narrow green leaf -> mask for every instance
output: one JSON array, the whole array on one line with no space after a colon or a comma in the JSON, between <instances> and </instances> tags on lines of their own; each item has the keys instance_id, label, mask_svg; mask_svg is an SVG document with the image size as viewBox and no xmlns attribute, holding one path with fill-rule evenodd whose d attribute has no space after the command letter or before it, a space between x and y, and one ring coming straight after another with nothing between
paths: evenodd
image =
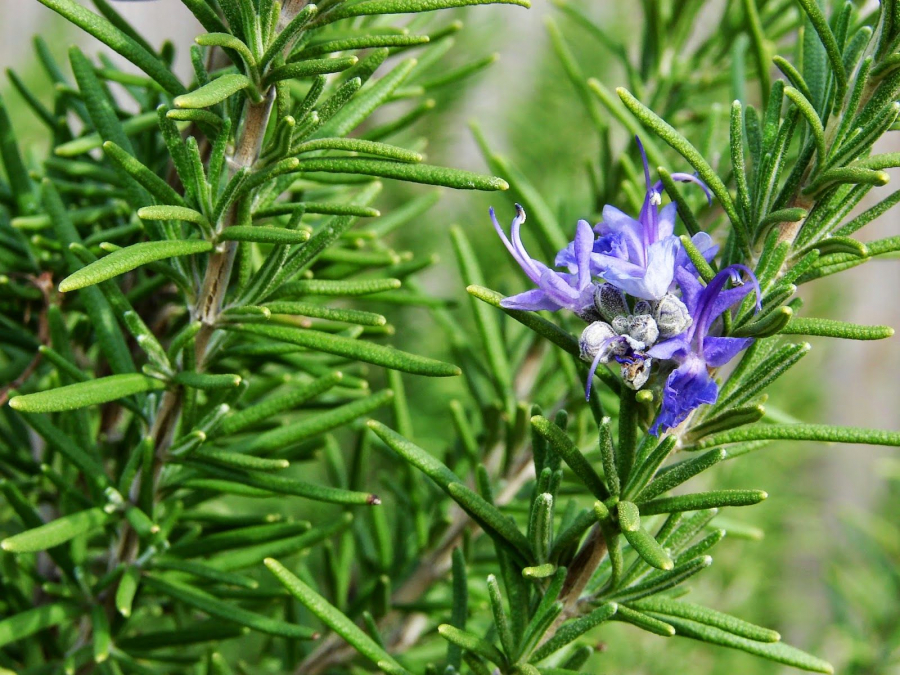
<instances>
[{"instance_id":1,"label":"narrow green leaf","mask_svg":"<svg viewBox=\"0 0 900 675\"><path fill-rule=\"evenodd\" d=\"M474 653L501 667L505 667L507 662L505 657L502 652L490 643L471 633L459 629L447 624L441 624L438 628L439 634L447 640L458 646L465 651Z\"/></svg>"},{"instance_id":2,"label":"narrow green leaf","mask_svg":"<svg viewBox=\"0 0 900 675\"><path fill-rule=\"evenodd\" d=\"M119 30L108 20L88 10L73 0L39 0L42 4L55 11L105 44L135 65L163 87L169 93L176 96L184 92L185 88L159 58L147 51L131 38Z\"/></svg>"},{"instance_id":3,"label":"narrow green leaf","mask_svg":"<svg viewBox=\"0 0 900 675\"><path fill-rule=\"evenodd\" d=\"M133 602L137 592L140 581L140 569L134 565L129 565L124 571L116 589L115 600L115 605L117 610L123 617L127 618L131 616L133 606Z\"/></svg>"},{"instance_id":4,"label":"narrow green leaf","mask_svg":"<svg viewBox=\"0 0 900 675\"><path fill-rule=\"evenodd\" d=\"M793 319L793 309L789 306L780 306L769 312L760 318L750 323L743 325L731 332L731 335L735 337L748 337L763 338L772 336L780 333L784 333L786 328Z\"/></svg>"},{"instance_id":5,"label":"narrow green leaf","mask_svg":"<svg viewBox=\"0 0 900 675\"><path fill-rule=\"evenodd\" d=\"M191 459L205 461L231 468L265 471L274 471L286 469L291 465L287 459L272 459L259 457L234 451L208 449L199 449L191 453Z\"/></svg>"},{"instance_id":6,"label":"narrow green leaf","mask_svg":"<svg viewBox=\"0 0 900 675\"><path fill-rule=\"evenodd\" d=\"M309 232L305 230L294 230L276 227L242 226L235 225L227 228L217 237L223 241L241 241L261 243L282 244L292 245L304 243L309 240L310 236Z\"/></svg>"},{"instance_id":7,"label":"narrow green leaf","mask_svg":"<svg viewBox=\"0 0 900 675\"><path fill-rule=\"evenodd\" d=\"M144 652L162 649L169 649L179 646L221 641L243 636L248 632L246 628L214 619L194 622L190 625L180 626L176 629L147 632L117 639L116 646L129 652ZM212 669L210 673L218 672Z\"/></svg>"},{"instance_id":8,"label":"narrow green leaf","mask_svg":"<svg viewBox=\"0 0 900 675\"><path fill-rule=\"evenodd\" d=\"M336 280L310 279L296 281L285 284L277 291L276 296L298 297L307 295L322 296L358 296L384 292L399 289L403 283L398 279L384 279Z\"/></svg>"},{"instance_id":9,"label":"narrow green leaf","mask_svg":"<svg viewBox=\"0 0 900 675\"><path fill-rule=\"evenodd\" d=\"M390 402L394 396L393 391L388 389L336 408L299 421L283 425L254 437L244 448L245 452L267 454L295 444L314 436L347 424L358 418L371 413Z\"/></svg>"},{"instance_id":10,"label":"narrow green leaf","mask_svg":"<svg viewBox=\"0 0 900 675\"><path fill-rule=\"evenodd\" d=\"M21 412L40 413L66 411L109 402L138 393L163 389L167 386L163 381L140 374L120 374L73 384L37 393L13 397L9 403L10 407Z\"/></svg>"},{"instance_id":11,"label":"narrow green leaf","mask_svg":"<svg viewBox=\"0 0 900 675\"><path fill-rule=\"evenodd\" d=\"M501 513L498 509L461 483L450 483L447 490L451 497L481 525L483 529L497 541L507 545L510 549L526 559L530 558L529 554L530 544L512 519Z\"/></svg>"},{"instance_id":12,"label":"narrow green leaf","mask_svg":"<svg viewBox=\"0 0 900 675\"><path fill-rule=\"evenodd\" d=\"M602 623L612 618L617 612L619 607L614 601L602 605L583 616L563 624L556 632L553 637L537 649L529 658L530 663L536 663L551 655ZM541 672L547 672L542 667Z\"/></svg>"},{"instance_id":13,"label":"narrow green leaf","mask_svg":"<svg viewBox=\"0 0 900 675\"><path fill-rule=\"evenodd\" d=\"M778 632L758 626L735 617L692 603L673 600L662 596L650 597L631 603L639 609L656 613L688 619L702 624L715 627L735 635L754 641L771 643L780 641L781 637Z\"/></svg>"},{"instance_id":14,"label":"narrow green leaf","mask_svg":"<svg viewBox=\"0 0 900 675\"><path fill-rule=\"evenodd\" d=\"M640 501L647 501L685 482L691 478L721 461L727 457L727 453L723 449L709 452L699 457L668 466L657 475L639 494L636 499Z\"/></svg>"},{"instance_id":15,"label":"narrow green leaf","mask_svg":"<svg viewBox=\"0 0 900 675\"><path fill-rule=\"evenodd\" d=\"M136 181L160 203L185 207L186 203L179 193L178 193L161 178L139 161L123 147L112 141L108 140L103 143L103 150L107 157L120 169Z\"/></svg>"},{"instance_id":16,"label":"narrow green leaf","mask_svg":"<svg viewBox=\"0 0 900 675\"><path fill-rule=\"evenodd\" d=\"M162 557L153 562L154 569L159 570L179 572L212 582L252 589L258 588L258 584L255 580L240 574L224 571L210 565L194 561L186 561Z\"/></svg>"},{"instance_id":17,"label":"narrow green leaf","mask_svg":"<svg viewBox=\"0 0 900 675\"><path fill-rule=\"evenodd\" d=\"M200 465L188 460L188 465L219 478L268 492L296 496L312 500L338 504L377 506L382 502L375 494L346 490L316 483L311 483L265 473L228 469L207 464Z\"/></svg>"},{"instance_id":18,"label":"narrow green leaf","mask_svg":"<svg viewBox=\"0 0 900 675\"><path fill-rule=\"evenodd\" d=\"M741 442L759 440L788 440L864 444L900 447L900 432L852 427L846 427L818 424L756 424L716 434L700 440L689 449L698 450Z\"/></svg>"},{"instance_id":19,"label":"narrow green leaf","mask_svg":"<svg viewBox=\"0 0 900 675\"><path fill-rule=\"evenodd\" d=\"M455 376L461 373L458 367L432 359L407 353L390 347L317 331L300 329L284 326L237 324L227 328L237 332L255 335L293 344L313 350L337 355L409 373L436 377Z\"/></svg>"},{"instance_id":20,"label":"narrow green leaf","mask_svg":"<svg viewBox=\"0 0 900 675\"><path fill-rule=\"evenodd\" d=\"M715 271L706 260L703 255L692 242L691 238L685 235L681 235L680 239L685 250L691 262L697 270L704 281L708 283L715 275Z\"/></svg>"},{"instance_id":21,"label":"narrow green leaf","mask_svg":"<svg viewBox=\"0 0 900 675\"><path fill-rule=\"evenodd\" d=\"M513 318L571 354L576 356L580 354L577 338L565 331L555 324L541 317L535 313L517 310L513 310L502 307L500 303L504 298L500 293L481 286L472 285L466 289L469 294L488 304L500 309Z\"/></svg>"},{"instance_id":22,"label":"narrow green leaf","mask_svg":"<svg viewBox=\"0 0 900 675\"><path fill-rule=\"evenodd\" d=\"M468 580L464 555L459 548L454 548L451 557L452 579L452 597L451 624L461 630L465 630L468 613ZM448 666L459 670L461 666L461 649L452 643L448 645L447 656ZM496 581L493 576L489 574L488 581L489 592L492 592L491 581L493 578L496 587ZM494 596L491 594L492 609Z\"/></svg>"},{"instance_id":23,"label":"narrow green leaf","mask_svg":"<svg viewBox=\"0 0 900 675\"><path fill-rule=\"evenodd\" d=\"M338 158L300 158L297 170L303 172L315 172L361 174L418 183L461 189L489 191L506 190L510 187L503 179L461 170L423 164L412 164L362 158Z\"/></svg>"},{"instance_id":24,"label":"narrow green leaf","mask_svg":"<svg viewBox=\"0 0 900 675\"><path fill-rule=\"evenodd\" d=\"M834 672L833 667L828 663L791 646L779 642L769 643L752 641L712 626L705 625L683 618L665 615L665 621L674 627L677 635L709 643L740 650L780 663L809 671L830 674Z\"/></svg>"},{"instance_id":25,"label":"narrow green leaf","mask_svg":"<svg viewBox=\"0 0 900 675\"><path fill-rule=\"evenodd\" d=\"M454 483L460 483L461 479L452 471L437 459L418 446L383 424L371 419L367 424L386 444L400 455L403 459L423 472L445 491L449 492L449 486Z\"/></svg>"},{"instance_id":26,"label":"narrow green leaf","mask_svg":"<svg viewBox=\"0 0 900 675\"><path fill-rule=\"evenodd\" d=\"M765 415L765 409L761 404L727 409L720 414L712 416L691 428L686 437L690 440L701 438L710 434L745 425L757 421Z\"/></svg>"},{"instance_id":27,"label":"narrow green leaf","mask_svg":"<svg viewBox=\"0 0 900 675\"><path fill-rule=\"evenodd\" d=\"M647 564L662 570L672 570L674 566L673 562L667 551L657 542L655 538L642 528L638 507L633 503L625 501L620 501L617 506L620 527L625 537L635 550Z\"/></svg>"},{"instance_id":28,"label":"narrow green leaf","mask_svg":"<svg viewBox=\"0 0 900 675\"><path fill-rule=\"evenodd\" d=\"M265 564L282 585L310 611L363 655L376 665L383 661L400 672L405 673L395 659L351 621L348 617L290 572L276 560L267 557Z\"/></svg>"},{"instance_id":29,"label":"narrow green leaf","mask_svg":"<svg viewBox=\"0 0 900 675\"><path fill-rule=\"evenodd\" d=\"M57 146L53 150L54 154L60 157L73 157L84 154L101 147L105 140L115 140L111 138L105 139L98 133L85 135ZM158 122L158 113L150 112L137 115L121 122L121 128L127 136L134 135L155 128Z\"/></svg>"},{"instance_id":30,"label":"narrow green leaf","mask_svg":"<svg viewBox=\"0 0 900 675\"><path fill-rule=\"evenodd\" d=\"M617 612L612 618L617 621L625 622L629 623L649 632L665 637L670 637L676 634L675 628L672 625L643 612L628 607L623 605L619 605Z\"/></svg>"},{"instance_id":31,"label":"narrow green leaf","mask_svg":"<svg viewBox=\"0 0 900 675\"><path fill-rule=\"evenodd\" d=\"M222 32L214 32L199 35L195 38L195 42L200 46L217 47L224 49L230 49L239 54L248 67L253 67L257 64L249 48L243 41L228 33ZM192 106L178 106L181 107L194 107Z\"/></svg>"},{"instance_id":32,"label":"narrow green leaf","mask_svg":"<svg viewBox=\"0 0 900 675\"><path fill-rule=\"evenodd\" d=\"M369 326L383 326L387 324L387 319L382 315L370 312L358 310L328 307L317 304L292 301L273 301L266 303L265 307L273 314L281 314L298 315Z\"/></svg>"},{"instance_id":33,"label":"narrow green leaf","mask_svg":"<svg viewBox=\"0 0 900 675\"><path fill-rule=\"evenodd\" d=\"M615 591L609 594L609 598L622 602L628 602L665 592L681 584L686 580L712 564L712 558L708 556L702 556L687 560L677 565L668 571L652 573L639 583ZM640 566L632 569L640 570Z\"/></svg>"},{"instance_id":34,"label":"narrow green leaf","mask_svg":"<svg viewBox=\"0 0 900 675\"><path fill-rule=\"evenodd\" d=\"M226 602L194 587L157 576L153 574L147 574L144 578L146 583L161 593L219 619L236 623L260 632L291 639L314 639L317 634L310 628L261 615L242 608L233 603Z\"/></svg>"},{"instance_id":35,"label":"narrow green leaf","mask_svg":"<svg viewBox=\"0 0 900 675\"><path fill-rule=\"evenodd\" d=\"M233 374L221 374L201 373L190 371L180 371L174 376L172 381L177 384L187 387L207 391L213 391L221 389L229 389L237 387L241 384L242 379L239 375Z\"/></svg>"},{"instance_id":36,"label":"narrow green leaf","mask_svg":"<svg viewBox=\"0 0 900 675\"><path fill-rule=\"evenodd\" d=\"M836 101L841 102L845 96L847 85L847 76L843 61L841 50L824 14L816 0L797 0L810 21L826 51L837 85Z\"/></svg>"},{"instance_id":37,"label":"narrow green leaf","mask_svg":"<svg viewBox=\"0 0 900 675\"><path fill-rule=\"evenodd\" d=\"M396 146L384 143L354 138L319 138L301 143L292 147L291 153L299 155L304 153L325 150L333 150L362 153L410 163L420 163L424 158L421 154Z\"/></svg>"},{"instance_id":38,"label":"narrow green leaf","mask_svg":"<svg viewBox=\"0 0 900 675\"><path fill-rule=\"evenodd\" d=\"M137 212L138 217L144 220L161 221L179 220L193 223L207 225L208 222L203 214L193 209L185 207L168 205L157 205L140 208Z\"/></svg>"},{"instance_id":39,"label":"narrow green leaf","mask_svg":"<svg viewBox=\"0 0 900 675\"><path fill-rule=\"evenodd\" d=\"M193 91L176 97L173 102L177 108L186 109L194 109L207 108L215 105L251 86L251 82L246 76L239 74L226 74Z\"/></svg>"},{"instance_id":40,"label":"narrow green leaf","mask_svg":"<svg viewBox=\"0 0 900 675\"><path fill-rule=\"evenodd\" d=\"M552 450L562 457L579 479L597 499L604 500L608 498L610 494L602 480L593 467L565 432L549 420L541 416L535 416L531 418L532 427L549 443Z\"/></svg>"},{"instance_id":41,"label":"narrow green leaf","mask_svg":"<svg viewBox=\"0 0 900 675\"><path fill-rule=\"evenodd\" d=\"M284 394L270 397L261 402L239 411L233 413L224 419L214 433L214 437L220 435L225 436L233 434L285 411L291 410L336 386L343 378L343 373L335 372L321 377L306 385L293 387Z\"/></svg>"},{"instance_id":42,"label":"narrow green leaf","mask_svg":"<svg viewBox=\"0 0 900 675\"><path fill-rule=\"evenodd\" d=\"M888 338L894 336L894 329L887 326L868 326L827 319L795 317L781 330L782 334L819 336L858 340L876 340Z\"/></svg>"},{"instance_id":43,"label":"narrow green leaf","mask_svg":"<svg viewBox=\"0 0 900 675\"><path fill-rule=\"evenodd\" d=\"M827 151L824 126L812 104L804 95L801 91L792 87L786 87L783 94L795 105L809 125L812 134L815 141L817 157L817 163L819 167L823 167L825 163Z\"/></svg>"},{"instance_id":44,"label":"narrow green leaf","mask_svg":"<svg viewBox=\"0 0 900 675\"><path fill-rule=\"evenodd\" d=\"M60 292L67 292L94 285L130 271L149 263L173 257L191 255L212 251L213 246L211 242L200 240L171 240L169 241L152 241L135 244L115 251L65 278L59 285Z\"/></svg>"},{"instance_id":45,"label":"narrow green leaf","mask_svg":"<svg viewBox=\"0 0 900 675\"><path fill-rule=\"evenodd\" d=\"M84 611L76 605L64 603L52 603L38 606L0 620L0 647L19 642L42 630L55 626L76 618Z\"/></svg>"},{"instance_id":46,"label":"narrow green leaf","mask_svg":"<svg viewBox=\"0 0 900 675\"><path fill-rule=\"evenodd\" d=\"M529 8L530 4L529 0L367 0L348 6L342 6L318 19L315 24L331 22L350 17L389 14L400 14L414 12L427 12L450 8L489 4L511 4Z\"/></svg>"},{"instance_id":47,"label":"narrow green leaf","mask_svg":"<svg viewBox=\"0 0 900 675\"><path fill-rule=\"evenodd\" d=\"M761 490L721 490L710 492L682 495L672 497L657 499L639 504L641 513L647 515L676 512L691 511L730 506L743 506L754 505L766 499L768 494Z\"/></svg>"},{"instance_id":48,"label":"narrow green leaf","mask_svg":"<svg viewBox=\"0 0 900 675\"><path fill-rule=\"evenodd\" d=\"M694 168L700 177L717 197L740 237L745 238L742 222L737 213L732 198L723 182L694 146L670 125L637 100L629 91L619 87L616 91L623 102L630 111L688 161Z\"/></svg>"},{"instance_id":49,"label":"narrow green leaf","mask_svg":"<svg viewBox=\"0 0 900 675\"><path fill-rule=\"evenodd\" d=\"M45 524L10 537L0 541L0 549L16 553L28 553L42 551L64 543L79 535L98 529L111 519L111 515L101 508L94 508L64 516Z\"/></svg>"},{"instance_id":50,"label":"narrow green leaf","mask_svg":"<svg viewBox=\"0 0 900 675\"><path fill-rule=\"evenodd\" d=\"M356 64L359 59L355 56L307 60L276 67L266 78L266 84L272 84L280 81L311 77L344 71Z\"/></svg>"}]
</instances>

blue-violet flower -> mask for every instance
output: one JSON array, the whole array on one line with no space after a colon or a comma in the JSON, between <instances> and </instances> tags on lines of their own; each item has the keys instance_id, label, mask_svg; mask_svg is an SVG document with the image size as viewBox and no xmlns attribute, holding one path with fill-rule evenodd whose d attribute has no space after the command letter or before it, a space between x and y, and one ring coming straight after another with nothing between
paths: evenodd
<instances>
[{"instance_id":1,"label":"blue-violet flower","mask_svg":"<svg viewBox=\"0 0 900 675\"><path fill-rule=\"evenodd\" d=\"M685 268L676 269L676 280L682 291L682 299L694 321L683 334L654 345L647 353L652 358L674 361L680 365L668 376L664 387L662 409L650 431L657 436L661 428L675 427L687 418L688 414L700 405L714 403L718 397L718 386L707 369L723 366L752 343L753 339L709 335L713 322L752 291L756 292L757 311L760 303L760 289L754 274L744 265L733 265L721 270L705 287ZM730 289L724 288L729 280L738 285ZM741 271L749 277L749 282L741 282Z\"/></svg>"}]
</instances>

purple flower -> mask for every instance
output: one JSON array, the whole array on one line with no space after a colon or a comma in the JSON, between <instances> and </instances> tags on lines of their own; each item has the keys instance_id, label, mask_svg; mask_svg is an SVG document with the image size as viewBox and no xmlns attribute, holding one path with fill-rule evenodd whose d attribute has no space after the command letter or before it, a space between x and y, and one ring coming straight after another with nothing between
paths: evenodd
<instances>
[{"instance_id":1,"label":"purple flower","mask_svg":"<svg viewBox=\"0 0 900 675\"><path fill-rule=\"evenodd\" d=\"M520 231L526 217L523 207L516 203L516 215L511 224L510 240L499 224L492 207L489 211L496 231L512 256L538 288L506 298L500 303L505 308L530 311L543 310L555 311L564 307L583 317L593 309L593 286L589 260L594 239L593 233L588 223L582 220L578 222L573 244L574 270L571 274L557 272L530 257L521 240Z\"/></svg>"},{"instance_id":2,"label":"purple flower","mask_svg":"<svg viewBox=\"0 0 900 675\"><path fill-rule=\"evenodd\" d=\"M646 352L651 357L662 360L673 359L680 364L668 377L664 387L662 408L651 430L651 434L658 435L660 428L677 427L698 405L715 403L718 396L718 386L707 370L722 366L752 343L753 339L716 336L708 335L713 323L719 316L739 302L752 291L756 291L757 311L759 307L760 289L754 274L744 265L733 265L722 270L704 287L690 271L683 267L677 269L675 273L676 280L682 291L682 299L693 319L692 323L684 333L654 346ZM749 281L730 289L725 288L727 282L741 283L741 271L749 277Z\"/></svg>"},{"instance_id":3,"label":"purple flower","mask_svg":"<svg viewBox=\"0 0 900 675\"><path fill-rule=\"evenodd\" d=\"M648 161L640 140L636 137L643 161L645 180L647 189L643 205L637 220L611 205L604 206L601 222L594 228L599 237L593 244L590 259L591 273L604 279L631 296L647 300L659 300L671 289L676 265L691 265L681 248L680 239L673 234L677 206L673 202L660 209L662 182L651 183ZM555 265L568 267L571 273L578 268L573 242L556 256ZM716 252L708 235L702 233L695 236L694 243L711 258ZM711 196L705 184L693 175L675 172L671 177L677 181L697 183L705 192L711 204Z\"/></svg>"}]
</instances>

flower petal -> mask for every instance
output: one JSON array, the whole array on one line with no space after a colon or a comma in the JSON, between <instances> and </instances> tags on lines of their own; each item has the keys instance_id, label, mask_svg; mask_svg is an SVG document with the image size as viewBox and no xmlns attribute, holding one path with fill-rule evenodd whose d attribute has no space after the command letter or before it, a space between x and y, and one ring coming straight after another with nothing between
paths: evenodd
<instances>
[{"instance_id":1,"label":"flower petal","mask_svg":"<svg viewBox=\"0 0 900 675\"><path fill-rule=\"evenodd\" d=\"M707 336L703 341L702 354L708 365L712 367L719 367L725 365L741 351L751 345L754 338L711 337Z\"/></svg>"},{"instance_id":2,"label":"flower petal","mask_svg":"<svg viewBox=\"0 0 900 675\"><path fill-rule=\"evenodd\" d=\"M530 311L546 310L553 311L561 310L561 306L557 303L542 290L538 289L534 289L502 299L500 303L503 308Z\"/></svg>"},{"instance_id":3,"label":"flower petal","mask_svg":"<svg viewBox=\"0 0 900 675\"><path fill-rule=\"evenodd\" d=\"M660 427L667 428L678 426L695 409L701 405L714 403L718 396L718 384L709 376L704 359L692 354L683 364L669 375L664 388L662 409L651 430L651 434L658 435Z\"/></svg>"}]
</instances>

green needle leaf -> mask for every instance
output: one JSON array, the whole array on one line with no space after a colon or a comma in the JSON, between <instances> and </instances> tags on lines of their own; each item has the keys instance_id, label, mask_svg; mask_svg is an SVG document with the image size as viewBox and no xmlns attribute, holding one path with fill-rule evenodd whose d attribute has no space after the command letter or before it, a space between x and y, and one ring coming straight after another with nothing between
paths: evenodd
<instances>
[{"instance_id":1,"label":"green needle leaf","mask_svg":"<svg viewBox=\"0 0 900 675\"><path fill-rule=\"evenodd\" d=\"M21 412L36 413L57 412L77 409L121 399L134 394L166 388L166 382L140 374L120 374L73 384L42 392L14 397L9 402L10 407Z\"/></svg>"},{"instance_id":2,"label":"green needle leaf","mask_svg":"<svg viewBox=\"0 0 900 675\"><path fill-rule=\"evenodd\" d=\"M344 71L358 63L358 58L354 56L345 57L308 60L281 66L273 70L266 78L266 83L271 84L282 81L340 72Z\"/></svg>"},{"instance_id":3,"label":"green needle leaf","mask_svg":"<svg viewBox=\"0 0 900 675\"><path fill-rule=\"evenodd\" d=\"M250 242L293 245L303 243L309 240L310 236L309 232L305 230L293 230L285 228L252 226L232 226L225 229L218 238L223 241L246 241Z\"/></svg>"},{"instance_id":4,"label":"green needle leaf","mask_svg":"<svg viewBox=\"0 0 900 675\"><path fill-rule=\"evenodd\" d=\"M900 432L852 427L846 427L818 424L755 424L712 435L699 441L690 447L691 451L753 440L785 440L864 444L900 447Z\"/></svg>"},{"instance_id":5,"label":"green needle leaf","mask_svg":"<svg viewBox=\"0 0 900 675\"><path fill-rule=\"evenodd\" d=\"M73 0L39 0L42 4L55 11L105 44L135 65L157 82L169 93L176 96L184 92L185 88L159 58L146 50L131 38L118 29L108 20L88 10Z\"/></svg>"},{"instance_id":6,"label":"green needle leaf","mask_svg":"<svg viewBox=\"0 0 900 675\"><path fill-rule=\"evenodd\" d=\"M608 498L610 494L602 480L588 460L575 445L566 433L558 426L542 416L535 416L531 418L531 423L537 433L546 439L553 451L559 455L597 499L604 500Z\"/></svg>"},{"instance_id":7,"label":"green needle leaf","mask_svg":"<svg viewBox=\"0 0 900 675\"><path fill-rule=\"evenodd\" d=\"M501 667L502 668L506 666L507 661L503 653L493 645L471 633L459 629L447 624L443 624L438 627L438 632L449 642L455 644L465 651L471 652L480 656Z\"/></svg>"},{"instance_id":8,"label":"green needle leaf","mask_svg":"<svg viewBox=\"0 0 900 675\"><path fill-rule=\"evenodd\" d=\"M657 499L639 504L641 514L648 515L676 512L692 511L730 506L743 506L754 505L764 500L768 497L767 493L761 490L722 490L710 492L682 495L672 497Z\"/></svg>"},{"instance_id":9,"label":"green needle leaf","mask_svg":"<svg viewBox=\"0 0 900 675\"><path fill-rule=\"evenodd\" d=\"M110 520L112 516L101 508L94 508L61 517L43 525L2 540L0 547L4 550L16 553L28 553L42 551L61 544L77 536L99 528Z\"/></svg>"},{"instance_id":10,"label":"green needle leaf","mask_svg":"<svg viewBox=\"0 0 900 675\"><path fill-rule=\"evenodd\" d=\"M869 326L828 319L814 318L793 317L789 323L779 331L783 334L818 336L857 340L876 340L889 338L894 335L894 329L887 326Z\"/></svg>"},{"instance_id":11,"label":"green needle leaf","mask_svg":"<svg viewBox=\"0 0 900 675\"><path fill-rule=\"evenodd\" d=\"M830 664L791 646L778 642L758 642L741 637L721 629L686 619L663 614L663 619L676 629L676 634L697 640L744 651L780 663L813 672L830 674L835 671Z\"/></svg>"},{"instance_id":12,"label":"green needle leaf","mask_svg":"<svg viewBox=\"0 0 900 675\"><path fill-rule=\"evenodd\" d=\"M260 632L291 639L316 639L317 633L310 628L261 615L242 608L233 603L228 603L194 587L168 579L164 579L153 574L146 574L144 578L146 583L157 591L219 619L240 624Z\"/></svg>"},{"instance_id":13,"label":"green needle leaf","mask_svg":"<svg viewBox=\"0 0 900 675\"><path fill-rule=\"evenodd\" d=\"M63 280L59 286L60 292L67 292L92 286L130 271L149 263L173 257L192 255L211 251L213 247L211 242L198 240L175 240L171 241L156 241L139 243L117 250L77 271Z\"/></svg>"},{"instance_id":14,"label":"green needle leaf","mask_svg":"<svg viewBox=\"0 0 900 675\"><path fill-rule=\"evenodd\" d=\"M8 617L0 621L0 646L5 646L22 640L42 630L73 620L82 613L82 609L76 605L64 603L56 603L38 606Z\"/></svg>"},{"instance_id":15,"label":"green needle leaf","mask_svg":"<svg viewBox=\"0 0 900 675\"><path fill-rule=\"evenodd\" d=\"M816 0L797 0L800 5L809 18L825 49L837 82L837 88L836 101L841 102L845 96L847 85L847 76L843 61L841 50L824 14L818 4Z\"/></svg>"},{"instance_id":16,"label":"green needle leaf","mask_svg":"<svg viewBox=\"0 0 900 675\"><path fill-rule=\"evenodd\" d=\"M781 637L778 632L744 621L740 619L696 604L674 600L662 596L658 596L635 601L630 604L642 610L687 619L723 630L729 633L754 641L772 643L780 641Z\"/></svg>"},{"instance_id":17,"label":"green needle leaf","mask_svg":"<svg viewBox=\"0 0 900 675\"><path fill-rule=\"evenodd\" d=\"M702 179L719 200L729 219L735 227L735 232L746 239L743 224L738 215L731 196L723 182L694 146L670 125L635 98L630 92L623 88L618 88L617 92L622 101L630 111L688 161L694 168Z\"/></svg>"},{"instance_id":18,"label":"green needle leaf","mask_svg":"<svg viewBox=\"0 0 900 675\"><path fill-rule=\"evenodd\" d=\"M396 672L409 675L392 656L354 624L348 617L290 572L276 560L268 557L264 562L267 567L283 586L310 611L368 659L377 665L383 662L390 665Z\"/></svg>"},{"instance_id":19,"label":"green needle leaf","mask_svg":"<svg viewBox=\"0 0 900 675\"><path fill-rule=\"evenodd\" d=\"M238 324L226 327L233 331L266 337L271 339L298 345L313 350L337 355L409 373L435 377L457 376L462 373L458 367L432 359L408 353L389 347L322 332L282 326L247 324Z\"/></svg>"},{"instance_id":20,"label":"green needle leaf","mask_svg":"<svg viewBox=\"0 0 900 675\"><path fill-rule=\"evenodd\" d=\"M549 656L605 621L610 620L616 613L619 607L615 602L603 604L584 616L564 624L557 631L554 636L535 651L528 660L532 663L536 663ZM542 667L541 672L547 672Z\"/></svg>"},{"instance_id":21,"label":"green needle leaf","mask_svg":"<svg viewBox=\"0 0 900 675\"><path fill-rule=\"evenodd\" d=\"M361 158L301 158L296 170L303 172L316 172L361 174L424 184L442 186L457 189L491 191L508 189L508 183L500 178L492 177L461 170L422 164L413 164Z\"/></svg>"},{"instance_id":22,"label":"green needle leaf","mask_svg":"<svg viewBox=\"0 0 900 675\"><path fill-rule=\"evenodd\" d=\"M251 81L246 76L239 74L226 74L191 92L176 97L173 102L177 108L190 109L208 108L221 102L233 95L251 86Z\"/></svg>"},{"instance_id":23,"label":"green needle leaf","mask_svg":"<svg viewBox=\"0 0 900 675\"><path fill-rule=\"evenodd\" d=\"M620 527L626 539L645 562L658 569L665 570L672 570L674 566L673 562L667 551L657 542L655 538L642 528L638 507L633 503L625 501L620 501L617 506L618 510Z\"/></svg>"},{"instance_id":24,"label":"green needle leaf","mask_svg":"<svg viewBox=\"0 0 900 675\"><path fill-rule=\"evenodd\" d=\"M512 4L527 8L531 6L529 0L367 0L351 5L340 6L337 10L324 15L316 24L335 21L350 17L359 16L408 13L415 12L428 12L444 9L489 4Z\"/></svg>"},{"instance_id":25,"label":"green needle leaf","mask_svg":"<svg viewBox=\"0 0 900 675\"><path fill-rule=\"evenodd\" d=\"M197 224L209 224L203 214L193 209L185 207L168 205L158 205L139 208L136 215L143 220L160 221L180 220Z\"/></svg>"}]
</instances>

